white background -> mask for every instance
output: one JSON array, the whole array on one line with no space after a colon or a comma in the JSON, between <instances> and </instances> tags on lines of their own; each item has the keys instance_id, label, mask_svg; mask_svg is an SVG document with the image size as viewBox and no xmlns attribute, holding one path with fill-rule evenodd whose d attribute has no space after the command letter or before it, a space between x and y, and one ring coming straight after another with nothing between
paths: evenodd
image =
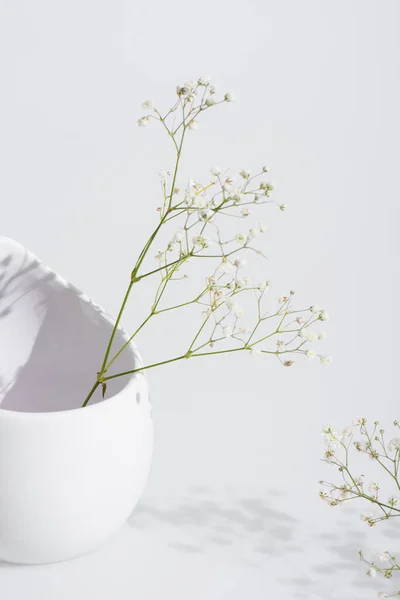
<instances>
[{"instance_id":1,"label":"white background","mask_svg":"<svg viewBox=\"0 0 400 600\"><path fill-rule=\"evenodd\" d=\"M287 212L266 215L271 228L263 242L268 257L267 270L276 297L294 287L302 304L317 302L331 314L324 350L335 357L330 369L299 361L290 369L280 368L278 363L238 356L183 363L149 373L156 430L154 463L146 492L130 523L95 554L56 566L14 567L0 563L0 597L9 600L157 599L192 600L330 599L363 600L375 597L374 585L365 579L356 549L399 549L390 527L368 532L355 510L329 509L318 500L318 480L329 475L320 458L323 448L319 430L326 421L343 427L359 414L388 424L398 415L398 212L400 7L396 0L302 0L204 1L200 3L86 0L63 2L2 0L0 11L0 160L1 234L16 239L114 315L118 310L133 261L157 219L158 170L171 167L172 156L161 131L137 129L141 103L149 97L161 107L170 106L177 83L211 73L219 91L234 90L238 101L215 111L190 138L181 182L205 173L214 163L237 169L268 164L277 186L276 199L289 205ZM147 363L156 349L168 354L168 339L182 333L182 321L172 314L164 327L151 327L139 342ZM145 289L137 290L123 322L132 331ZM196 315L185 319L184 327L195 324Z\"/></svg>"}]
</instances>

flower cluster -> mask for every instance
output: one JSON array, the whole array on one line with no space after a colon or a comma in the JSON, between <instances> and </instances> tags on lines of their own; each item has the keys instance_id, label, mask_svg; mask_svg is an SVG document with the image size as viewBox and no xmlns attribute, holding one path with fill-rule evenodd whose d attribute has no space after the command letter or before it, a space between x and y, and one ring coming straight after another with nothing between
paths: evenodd
<instances>
[{"instance_id":1,"label":"flower cluster","mask_svg":"<svg viewBox=\"0 0 400 600\"><path fill-rule=\"evenodd\" d=\"M400 438L395 435L388 438L377 420L369 427L366 418L357 418L351 426L339 431L330 426L324 427L322 434L326 443L326 448L323 459L327 463L336 467L341 475L341 480L338 484L326 481L320 481L321 487L320 496L328 505L333 506L358 499L370 504L372 510L365 510L360 513L360 519L370 527L375 526L378 522L400 516L400 476L399 472L400 458ZM386 484L392 485L394 489L393 494L382 493L383 481L377 481L377 477L367 481L364 475L354 473L350 466L350 459L351 451L369 458L381 471ZM359 554L362 561L368 565L367 575L373 579L377 573L382 574L386 579L390 579L395 571L400 571L400 562L393 555L386 551L378 555L375 561L368 561L361 550ZM381 591L378 598L382 599L400 595L400 591L396 591L389 594ZM394 421L394 428L399 429L398 421Z\"/></svg>"},{"instance_id":2,"label":"flower cluster","mask_svg":"<svg viewBox=\"0 0 400 600\"><path fill-rule=\"evenodd\" d=\"M185 183L181 181L180 164L186 136L199 127L200 117L209 110L235 100L231 91L218 96L209 76L202 76L196 81L189 81L177 86L175 101L170 109L163 113L151 99L142 104L145 114L137 122L141 128L157 122L167 134L173 145L176 161L171 169L160 171L161 201L158 211L158 223L145 244L132 270L128 289L95 384L85 401L85 406L99 384L105 393L108 380L125 374L108 375L107 371L133 338L142 330L149 320L165 312L193 305L199 308L198 323L181 354L146 366L148 368L184 359L230 352L247 351L254 355L274 355L285 368L294 364L293 355L302 355L309 359L318 358L322 365L328 365L332 359L318 350L318 345L326 335L317 328L329 319L327 313L315 304L302 308L293 307L294 290L278 297L274 307L265 306L271 285L265 275L254 280L245 269L250 257L265 257L259 246L259 240L267 231L263 215L256 215L270 205L284 212L287 206L274 201L275 184L268 178L269 169L265 165L253 172L245 167L235 176L217 166L211 168L207 179L203 181L194 178ZM145 278L156 275L154 299L147 316L130 338L112 358L110 355L114 334L133 286ZM193 268L200 260L209 267L207 276L200 279L196 288L191 282L190 297L172 306L165 303L165 291L173 281L187 279L187 268ZM253 308L248 323L244 323L245 307L250 304ZM236 231L224 226L227 220L238 225ZM150 256L156 261L147 266Z\"/></svg>"},{"instance_id":3,"label":"flower cluster","mask_svg":"<svg viewBox=\"0 0 400 600\"><path fill-rule=\"evenodd\" d=\"M400 561L394 556L387 551L377 554L375 559L373 561L366 559L362 551L359 551L360 560L367 565L366 575L374 580L377 574L381 574L386 579L392 579L393 573L400 570ZM378 592L378 599L382 600L400 595L400 590L396 590L390 593L384 592Z\"/></svg>"},{"instance_id":4,"label":"flower cluster","mask_svg":"<svg viewBox=\"0 0 400 600\"><path fill-rule=\"evenodd\" d=\"M252 226L241 230L224 241L219 226L219 220L228 216L246 219L249 215L248 205L274 204L270 197L274 185L258 181L267 170L266 166L252 176L248 169L240 173L241 182L227 175L221 178L221 168L213 167L210 174L214 176L210 182L200 183L189 181L180 199L177 192L170 219L180 218L181 224L173 233L165 248L155 254L162 285L176 276L182 266L199 258L208 259L212 266L212 271L192 302L201 306L204 319L213 325L208 338L197 350L207 345L211 347L227 338L237 341L254 354L274 354L279 358L284 354L295 352L304 354L308 359L319 357L322 364L328 365L331 359L308 347L308 343L325 339L324 331L315 331L312 327L329 319L327 313L316 305L298 310L293 309L292 302L294 290L278 298L276 308L271 311L263 310L263 304L271 282L267 280L252 282L246 271L247 256L254 254L262 256L262 252L255 246L256 240L268 230L260 219ZM255 299L254 321L250 327L243 327L241 320L245 311L239 300L245 292L251 292ZM259 335L259 327L266 321L275 326L268 332ZM153 306L154 314L158 314L164 310L159 308L160 298L158 292ZM260 344L271 340L272 336L279 336L273 347ZM169 174L162 172L160 176L163 189ZM291 366L294 361L281 359L283 366ZM203 321L201 328L203 335L205 326ZM166 204L169 194L164 194ZM195 351L192 344L188 351ZM159 211L165 213L165 206Z\"/></svg>"},{"instance_id":5,"label":"flower cluster","mask_svg":"<svg viewBox=\"0 0 400 600\"><path fill-rule=\"evenodd\" d=\"M222 98L217 99L216 90L215 86L211 84L211 76L202 76L196 81L188 81L183 84L176 87L177 102L163 118L151 100L143 101L142 108L148 112L138 120L139 127L147 127L153 119L165 122L167 118L177 110L182 108L185 112L184 119L184 126L190 130L195 130L199 128L199 124L197 118L200 112L224 102L232 102L235 100L233 92L226 92ZM182 126L180 123L177 127L172 129L173 136L177 133Z\"/></svg>"}]
</instances>

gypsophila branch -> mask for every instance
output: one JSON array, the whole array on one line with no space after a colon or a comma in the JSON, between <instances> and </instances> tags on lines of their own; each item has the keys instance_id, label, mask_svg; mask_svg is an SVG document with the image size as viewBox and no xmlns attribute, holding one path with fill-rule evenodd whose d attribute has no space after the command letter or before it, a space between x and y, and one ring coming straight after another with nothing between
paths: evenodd
<instances>
[{"instance_id":1,"label":"gypsophila branch","mask_svg":"<svg viewBox=\"0 0 400 600\"><path fill-rule=\"evenodd\" d=\"M327 447L324 454L323 461L336 468L340 474L341 482L321 481L320 497L330 506L336 506L351 501L358 500L371 506L371 510L364 510L359 516L370 528L382 521L400 517L400 498L396 495L400 490L398 474L398 469L400 457L400 438L395 435L386 442L385 432L376 420L369 428L366 418L357 418L351 426L339 432L330 426L326 426L322 431ZM396 571L400 571L400 563L395 556L387 551L378 554L375 560L368 560L361 550L359 555L362 562L368 566L366 573L370 578L375 578L377 574L383 575L385 579L390 579ZM368 482L365 475L355 474L350 465L350 457L352 452L367 457L375 463L377 469L381 470L382 478L379 482L375 476ZM378 594L379 599L389 598L400 595L399 590L390 593L382 592ZM387 493L391 485L395 487L394 494ZM399 426L398 421L394 421L393 425L397 430ZM384 496L381 489L385 490Z\"/></svg>"},{"instance_id":2,"label":"gypsophila branch","mask_svg":"<svg viewBox=\"0 0 400 600\"><path fill-rule=\"evenodd\" d=\"M182 186L180 167L185 140L199 127L199 118L210 109L234 101L233 93L228 92L218 99L215 88L208 77L200 77L197 82L188 82L176 88L176 100L168 111L162 111L149 100L142 104L146 114L137 121L141 128L160 123L163 131L171 138L175 155L173 169L159 172L162 199L159 208L159 222L145 243L131 271L129 283L94 384L84 402L85 407L100 385L104 396L107 390L107 381L143 370L138 368L110 375L108 371L122 353L151 320L176 310L200 309L193 332L188 332L187 349L175 357L150 363L145 368L149 369L189 358L246 351L254 355L275 355L285 367L293 366L294 360L286 355L303 355L309 358L317 358L326 366L332 359L306 345L324 339L324 333L310 329L314 324L319 325L328 319L327 313L315 305L302 309L292 307L293 291L278 299L278 308L272 311L263 304L268 302L270 282L266 280L251 282L245 271L246 261L244 254L266 257L257 240L266 232L266 226L259 218L251 225L224 240L220 227L228 217L245 221L250 215L250 210L261 211L268 205L284 211L287 205L276 203L272 198L275 185L266 179L268 168L264 167L253 173L244 168L236 177L216 167L212 167L207 181L190 180ZM147 315L121 347L113 348L116 333L133 290L144 279L155 280L154 299ZM191 283L189 295L185 291L181 282L187 279L187 273L200 259L207 259L206 264L210 264L210 275L196 284ZM244 307L237 301L248 293L255 295L254 311L249 327L243 324ZM182 300L170 306L164 304L166 288L182 285ZM146 265L151 251L175 224L175 228L168 234L170 241L155 253L156 266ZM261 332L267 324L269 330ZM255 342L255 332L260 332Z\"/></svg>"}]
</instances>

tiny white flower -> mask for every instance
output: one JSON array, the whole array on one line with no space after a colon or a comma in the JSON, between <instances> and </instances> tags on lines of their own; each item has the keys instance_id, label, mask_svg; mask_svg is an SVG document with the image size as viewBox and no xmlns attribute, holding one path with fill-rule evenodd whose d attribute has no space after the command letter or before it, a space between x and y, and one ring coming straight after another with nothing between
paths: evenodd
<instances>
[{"instance_id":1,"label":"tiny white flower","mask_svg":"<svg viewBox=\"0 0 400 600\"><path fill-rule=\"evenodd\" d=\"M270 169L266 166L263 166L262 168L262 172L267 173L269 170Z\"/></svg>"},{"instance_id":2,"label":"tiny white flower","mask_svg":"<svg viewBox=\"0 0 400 600\"><path fill-rule=\"evenodd\" d=\"M150 118L146 116L141 118L137 120L139 127L146 127L148 126L150 122Z\"/></svg>"},{"instance_id":3,"label":"tiny white flower","mask_svg":"<svg viewBox=\"0 0 400 600\"><path fill-rule=\"evenodd\" d=\"M389 451L393 451L398 450L400 449L400 439L398 438L394 438L389 442L388 447Z\"/></svg>"},{"instance_id":4,"label":"tiny white flower","mask_svg":"<svg viewBox=\"0 0 400 600\"><path fill-rule=\"evenodd\" d=\"M193 119L189 122L188 127L189 130L197 130L199 127L199 125L197 121Z\"/></svg>"},{"instance_id":5,"label":"tiny white flower","mask_svg":"<svg viewBox=\"0 0 400 600\"><path fill-rule=\"evenodd\" d=\"M332 363L332 358L328 356L321 356L320 359L320 363L325 366L327 366Z\"/></svg>"},{"instance_id":6,"label":"tiny white flower","mask_svg":"<svg viewBox=\"0 0 400 600\"><path fill-rule=\"evenodd\" d=\"M327 313L326 313L323 309L320 314L319 319L322 321L329 321L329 317Z\"/></svg>"},{"instance_id":7,"label":"tiny white flower","mask_svg":"<svg viewBox=\"0 0 400 600\"><path fill-rule=\"evenodd\" d=\"M185 233L184 230L180 229L178 229L176 233L174 235L173 241L177 243L178 243L182 242L185 237Z\"/></svg>"},{"instance_id":8,"label":"tiny white flower","mask_svg":"<svg viewBox=\"0 0 400 600\"><path fill-rule=\"evenodd\" d=\"M162 170L159 172L159 176L162 182L166 182L167 178L171 175L170 174L168 171Z\"/></svg>"},{"instance_id":9,"label":"tiny white flower","mask_svg":"<svg viewBox=\"0 0 400 600\"><path fill-rule=\"evenodd\" d=\"M164 252L159 251L155 256L155 259L161 263L165 263L165 256Z\"/></svg>"},{"instance_id":10,"label":"tiny white flower","mask_svg":"<svg viewBox=\"0 0 400 600\"><path fill-rule=\"evenodd\" d=\"M224 97L224 100L227 102L233 102L235 99L235 97L233 93L231 92L227 92Z\"/></svg>"},{"instance_id":11,"label":"tiny white flower","mask_svg":"<svg viewBox=\"0 0 400 600\"><path fill-rule=\"evenodd\" d=\"M238 174L244 179L249 179L249 178L251 174L250 170L244 169Z\"/></svg>"},{"instance_id":12,"label":"tiny white flower","mask_svg":"<svg viewBox=\"0 0 400 600\"><path fill-rule=\"evenodd\" d=\"M239 318L243 316L244 312L243 308L235 304L233 308L233 312L235 316L235 317Z\"/></svg>"},{"instance_id":13,"label":"tiny white flower","mask_svg":"<svg viewBox=\"0 0 400 600\"><path fill-rule=\"evenodd\" d=\"M300 316L296 318L296 322L301 325L302 325L306 323L306 319L304 317L300 317Z\"/></svg>"},{"instance_id":14,"label":"tiny white flower","mask_svg":"<svg viewBox=\"0 0 400 600\"><path fill-rule=\"evenodd\" d=\"M270 284L270 282L268 281L263 281L258 284L257 289L260 291L264 291Z\"/></svg>"},{"instance_id":15,"label":"tiny white flower","mask_svg":"<svg viewBox=\"0 0 400 600\"><path fill-rule=\"evenodd\" d=\"M380 553L377 556L377 558L378 560L383 563L389 561L390 559L390 555L389 553L385 551L386 552ZM378 596L379 598L379 595Z\"/></svg>"},{"instance_id":16,"label":"tiny white flower","mask_svg":"<svg viewBox=\"0 0 400 600\"><path fill-rule=\"evenodd\" d=\"M204 86L206 86L210 84L211 80L211 76L204 76L204 75L200 77L198 81L199 85Z\"/></svg>"},{"instance_id":17,"label":"tiny white flower","mask_svg":"<svg viewBox=\"0 0 400 600\"><path fill-rule=\"evenodd\" d=\"M385 599L389 598L389 595L387 593L383 592L379 592L378 595L378 600L387 600Z\"/></svg>"},{"instance_id":18,"label":"tiny white flower","mask_svg":"<svg viewBox=\"0 0 400 600\"><path fill-rule=\"evenodd\" d=\"M324 332L319 332L317 335L317 339L320 340L321 340L325 339L326 335L326 333Z\"/></svg>"},{"instance_id":19,"label":"tiny white flower","mask_svg":"<svg viewBox=\"0 0 400 600\"><path fill-rule=\"evenodd\" d=\"M332 426L328 425L326 425L322 430L321 434L325 439L325 441L329 444L336 444L338 439L338 435L336 431Z\"/></svg>"},{"instance_id":20,"label":"tiny white flower","mask_svg":"<svg viewBox=\"0 0 400 600\"><path fill-rule=\"evenodd\" d=\"M253 238L258 236L260 232L259 229L255 228L250 229L249 232L250 237Z\"/></svg>"},{"instance_id":21,"label":"tiny white flower","mask_svg":"<svg viewBox=\"0 0 400 600\"><path fill-rule=\"evenodd\" d=\"M363 419L361 417L357 417L353 422L354 427L355 426L358 426L362 424L363 423Z\"/></svg>"},{"instance_id":22,"label":"tiny white flower","mask_svg":"<svg viewBox=\"0 0 400 600\"><path fill-rule=\"evenodd\" d=\"M242 217L248 217L250 213L249 209L245 207L243 209L242 207L241 213Z\"/></svg>"},{"instance_id":23,"label":"tiny white flower","mask_svg":"<svg viewBox=\"0 0 400 600\"><path fill-rule=\"evenodd\" d=\"M177 86L176 91L177 95L182 97L189 96L193 91L194 86L195 88L195 83L192 81L190 81L183 84L185 85L182 86Z\"/></svg>"},{"instance_id":24,"label":"tiny white flower","mask_svg":"<svg viewBox=\"0 0 400 600\"><path fill-rule=\"evenodd\" d=\"M232 336L233 332L233 330L231 326L226 326L224 327L223 328L223 333L225 338L228 338Z\"/></svg>"},{"instance_id":25,"label":"tiny white flower","mask_svg":"<svg viewBox=\"0 0 400 600\"><path fill-rule=\"evenodd\" d=\"M336 444L332 445L331 443L328 448L324 454L324 458L328 463L332 463L336 457L334 451L336 448ZM335 505L330 502L328 498L326 498L328 502L328 504L332 506Z\"/></svg>"},{"instance_id":26,"label":"tiny white flower","mask_svg":"<svg viewBox=\"0 0 400 600\"><path fill-rule=\"evenodd\" d=\"M245 286L247 281L246 279L236 278L235 283L236 288L241 289L243 289Z\"/></svg>"},{"instance_id":27,"label":"tiny white flower","mask_svg":"<svg viewBox=\"0 0 400 600\"><path fill-rule=\"evenodd\" d=\"M264 223L260 221L258 226L259 228L259 232L262 233L263 233L267 231L267 227Z\"/></svg>"},{"instance_id":28,"label":"tiny white flower","mask_svg":"<svg viewBox=\"0 0 400 600\"><path fill-rule=\"evenodd\" d=\"M234 194L232 198L234 202L235 205L238 205L241 201L243 198L243 194L242 194L239 192L238 192Z\"/></svg>"},{"instance_id":29,"label":"tiny white flower","mask_svg":"<svg viewBox=\"0 0 400 600\"><path fill-rule=\"evenodd\" d=\"M215 105L216 104L216 100L212 97L208 97L205 102L206 106L210 107Z\"/></svg>"},{"instance_id":30,"label":"tiny white flower","mask_svg":"<svg viewBox=\"0 0 400 600\"><path fill-rule=\"evenodd\" d=\"M307 341L312 342L316 340L318 334L312 331L307 328L304 328L300 330L298 334L299 336L300 337L307 340Z\"/></svg>"},{"instance_id":31,"label":"tiny white flower","mask_svg":"<svg viewBox=\"0 0 400 600\"><path fill-rule=\"evenodd\" d=\"M208 207L210 203L209 198L205 195L200 195L196 194L193 200L193 207L200 209L202 209Z\"/></svg>"},{"instance_id":32,"label":"tiny white flower","mask_svg":"<svg viewBox=\"0 0 400 600\"><path fill-rule=\"evenodd\" d=\"M215 166L211 168L211 174L215 176L219 176L221 172L221 170L219 166Z\"/></svg>"},{"instance_id":33,"label":"tiny white flower","mask_svg":"<svg viewBox=\"0 0 400 600\"><path fill-rule=\"evenodd\" d=\"M312 349L308 349L305 354L306 354L307 359L308 358L312 358L311 359L316 357L316 352Z\"/></svg>"},{"instance_id":34,"label":"tiny white flower","mask_svg":"<svg viewBox=\"0 0 400 600\"><path fill-rule=\"evenodd\" d=\"M255 357L256 358L262 355L262 351L258 348L254 347L252 347L250 351L251 355Z\"/></svg>"},{"instance_id":35,"label":"tiny white flower","mask_svg":"<svg viewBox=\"0 0 400 600\"><path fill-rule=\"evenodd\" d=\"M341 441L342 440L351 436L352 432L352 431L351 427L347 427L341 432L340 437Z\"/></svg>"},{"instance_id":36,"label":"tiny white flower","mask_svg":"<svg viewBox=\"0 0 400 600\"><path fill-rule=\"evenodd\" d=\"M310 308L310 312L314 313L318 313L321 312L322 309L316 304L317 305L312 305Z\"/></svg>"},{"instance_id":37,"label":"tiny white flower","mask_svg":"<svg viewBox=\"0 0 400 600\"><path fill-rule=\"evenodd\" d=\"M281 204L279 207L281 211L285 211L287 207L287 205L285 204Z\"/></svg>"},{"instance_id":38,"label":"tiny white flower","mask_svg":"<svg viewBox=\"0 0 400 600\"><path fill-rule=\"evenodd\" d=\"M148 110L153 110L154 108L153 102L150 100L146 100L146 101L142 103L142 108Z\"/></svg>"},{"instance_id":39,"label":"tiny white flower","mask_svg":"<svg viewBox=\"0 0 400 600\"><path fill-rule=\"evenodd\" d=\"M355 448L356 446L357 451L361 451L366 452L369 450L369 445L368 447L366 443L359 442L361 441L356 441L354 444Z\"/></svg>"},{"instance_id":40,"label":"tiny white flower","mask_svg":"<svg viewBox=\"0 0 400 600\"><path fill-rule=\"evenodd\" d=\"M243 267L247 265L247 260L245 259L235 259L234 264L235 267L239 268Z\"/></svg>"},{"instance_id":41,"label":"tiny white flower","mask_svg":"<svg viewBox=\"0 0 400 600\"><path fill-rule=\"evenodd\" d=\"M369 520L373 519L373 513L368 511L366 511L360 514L360 519L363 521L371 521Z\"/></svg>"},{"instance_id":42,"label":"tiny white flower","mask_svg":"<svg viewBox=\"0 0 400 600\"><path fill-rule=\"evenodd\" d=\"M204 236L200 235L193 237L193 244L197 246L202 246L203 248L207 248L210 246L211 242L212 241L208 238Z\"/></svg>"},{"instance_id":43,"label":"tiny white flower","mask_svg":"<svg viewBox=\"0 0 400 600\"><path fill-rule=\"evenodd\" d=\"M376 569L372 567L370 567L365 574L371 578L375 578L376 576Z\"/></svg>"},{"instance_id":44,"label":"tiny white flower","mask_svg":"<svg viewBox=\"0 0 400 600\"><path fill-rule=\"evenodd\" d=\"M206 221L211 219L214 215L214 211L207 209L202 209L204 210L200 211L200 217L201 219Z\"/></svg>"},{"instance_id":45,"label":"tiny white flower","mask_svg":"<svg viewBox=\"0 0 400 600\"><path fill-rule=\"evenodd\" d=\"M399 502L399 498L398 498L394 496L390 496L388 500L388 504L393 507L397 506Z\"/></svg>"},{"instance_id":46,"label":"tiny white flower","mask_svg":"<svg viewBox=\"0 0 400 600\"><path fill-rule=\"evenodd\" d=\"M286 303L288 300L287 296L281 296L278 300L279 303L282 304Z\"/></svg>"},{"instance_id":47,"label":"tiny white flower","mask_svg":"<svg viewBox=\"0 0 400 600\"><path fill-rule=\"evenodd\" d=\"M239 233L238 233L235 238L237 243L242 244L244 244L246 240L246 236L243 235L245 234Z\"/></svg>"},{"instance_id":48,"label":"tiny white flower","mask_svg":"<svg viewBox=\"0 0 400 600\"><path fill-rule=\"evenodd\" d=\"M373 496L377 496L377 492L379 491L380 487L379 483L375 482L373 482L369 484L368 489L369 493L373 495Z\"/></svg>"}]
</instances>

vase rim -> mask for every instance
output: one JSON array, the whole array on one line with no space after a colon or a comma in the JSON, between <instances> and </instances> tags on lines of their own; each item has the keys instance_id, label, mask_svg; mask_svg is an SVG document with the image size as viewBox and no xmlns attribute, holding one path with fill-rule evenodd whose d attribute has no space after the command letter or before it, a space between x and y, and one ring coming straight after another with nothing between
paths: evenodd
<instances>
[{"instance_id":1,"label":"vase rim","mask_svg":"<svg viewBox=\"0 0 400 600\"><path fill-rule=\"evenodd\" d=\"M103 408L108 408L110 404L119 400L125 395L128 390L137 387L139 380L139 376L145 377L144 372L142 369L143 363L141 356L134 341L129 341L129 336L119 324L118 329L125 341L129 343L126 349L131 351L132 358L137 364L139 370L131 374L126 376L126 383L123 388L112 396L95 403L89 404L82 410L82 406L75 408L69 408L53 411L33 412L7 409L0 407L0 419L37 419L62 418L68 415L72 416L79 412L85 413L88 409L94 413L95 410L99 411ZM15 240L6 236L0 236L0 241L6 244L24 251L42 267L46 272L54 275L61 286L72 285L41 260L32 252ZM85 297L85 301L94 306L97 310L101 312L101 317L114 327L115 322L109 314L99 305L94 303L91 298L73 286L78 291Z\"/></svg>"}]
</instances>

